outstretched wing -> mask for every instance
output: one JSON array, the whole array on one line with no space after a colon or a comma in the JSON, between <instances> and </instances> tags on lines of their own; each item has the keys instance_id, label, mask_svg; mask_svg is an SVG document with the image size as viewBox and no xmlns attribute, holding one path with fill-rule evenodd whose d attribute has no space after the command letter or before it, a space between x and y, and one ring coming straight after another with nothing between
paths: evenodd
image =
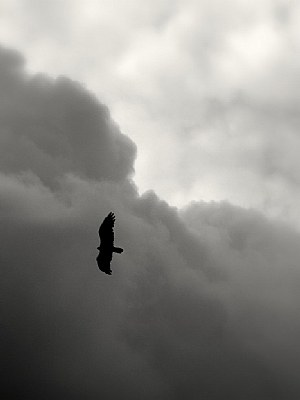
<instances>
[{"instance_id":1,"label":"outstretched wing","mask_svg":"<svg viewBox=\"0 0 300 400\"><path fill-rule=\"evenodd\" d=\"M111 211L103 221L99 229L99 235L101 243L101 247L112 247L114 243L114 232L113 227L114 229L115 215Z\"/></svg>"}]
</instances>

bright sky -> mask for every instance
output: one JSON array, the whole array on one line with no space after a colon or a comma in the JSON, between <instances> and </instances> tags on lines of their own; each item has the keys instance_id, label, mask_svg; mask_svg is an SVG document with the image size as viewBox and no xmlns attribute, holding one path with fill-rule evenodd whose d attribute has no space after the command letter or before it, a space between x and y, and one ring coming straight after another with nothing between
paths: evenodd
<instances>
[{"instance_id":1,"label":"bright sky","mask_svg":"<svg viewBox=\"0 0 300 400\"><path fill-rule=\"evenodd\" d=\"M252 2L241 0L219 1L171 0L121 0L114 2L105 0L65 1L2 0L0 12L0 39L2 44L19 50L26 56L28 71L45 72L53 76L64 74L82 82L106 104L123 132L132 138L138 147L135 180L141 192L151 188L171 204L181 206L192 200L226 200L245 207L255 207L271 215L288 220L298 220L300 195L299 140L299 97L300 5L295 1L267 0Z\"/></svg>"}]
</instances>

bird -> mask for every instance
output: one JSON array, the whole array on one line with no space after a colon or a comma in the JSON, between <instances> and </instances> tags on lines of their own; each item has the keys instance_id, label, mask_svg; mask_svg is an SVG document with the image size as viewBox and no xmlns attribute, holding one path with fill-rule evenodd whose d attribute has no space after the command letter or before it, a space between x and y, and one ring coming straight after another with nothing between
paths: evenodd
<instances>
[{"instance_id":1,"label":"bird","mask_svg":"<svg viewBox=\"0 0 300 400\"><path fill-rule=\"evenodd\" d=\"M114 247L114 230L115 216L113 212L110 212L104 219L99 229L100 246L96 248L100 251L96 259L99 269L105 273L111 276L112 272L110 265L112 259L113 253L122 253L123 249L119 247Z\"/></svg>"}]
</instances>

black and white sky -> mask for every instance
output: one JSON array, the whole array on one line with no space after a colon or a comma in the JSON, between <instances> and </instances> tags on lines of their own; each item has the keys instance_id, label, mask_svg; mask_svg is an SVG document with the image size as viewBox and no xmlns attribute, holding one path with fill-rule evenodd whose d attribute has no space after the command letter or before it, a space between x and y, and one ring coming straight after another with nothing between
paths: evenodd
<instances>
[{"instance_id":1,"label":"black and white sky","mask_svg":"<svg viewBox=\"0 0 300 400\"><path fill-rule=\"evenodd\" d=\"M243 0L172 0L109 0L0 0L0 157L1 379L0 394L2 399L89 400L141 399L174 400L298 400L300 396L300 245L300 160L299 156L300 6L296 1L266 0L251 2ZM114 257L111 278L100 272L96 264L99 224L110 210L116 213L116 243L126 251Z\"/></svg>"}]
</instances>

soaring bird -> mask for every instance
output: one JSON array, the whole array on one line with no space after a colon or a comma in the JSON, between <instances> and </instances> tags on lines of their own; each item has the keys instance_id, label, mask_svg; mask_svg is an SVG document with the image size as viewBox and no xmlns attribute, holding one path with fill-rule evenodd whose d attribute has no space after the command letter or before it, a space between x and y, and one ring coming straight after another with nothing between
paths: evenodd
<instances>
[{"instance_id":1,"label":"soaring bird","mask_svg":"<svg viewBox=\"0 0 300 400\"><path fill-rule=\"evenodd\" d=\"M96 259L100 270L107 274L111 275L112 271L110 268L110 264L112 260L113 253L122 253L123 249L119 247L114 247L114 229L113 231L115 220L115 216L113 212L110 212L105 218L102 223L99 229L100 246L96 248L100 251Z\"/></svg>"}]
</instances>

